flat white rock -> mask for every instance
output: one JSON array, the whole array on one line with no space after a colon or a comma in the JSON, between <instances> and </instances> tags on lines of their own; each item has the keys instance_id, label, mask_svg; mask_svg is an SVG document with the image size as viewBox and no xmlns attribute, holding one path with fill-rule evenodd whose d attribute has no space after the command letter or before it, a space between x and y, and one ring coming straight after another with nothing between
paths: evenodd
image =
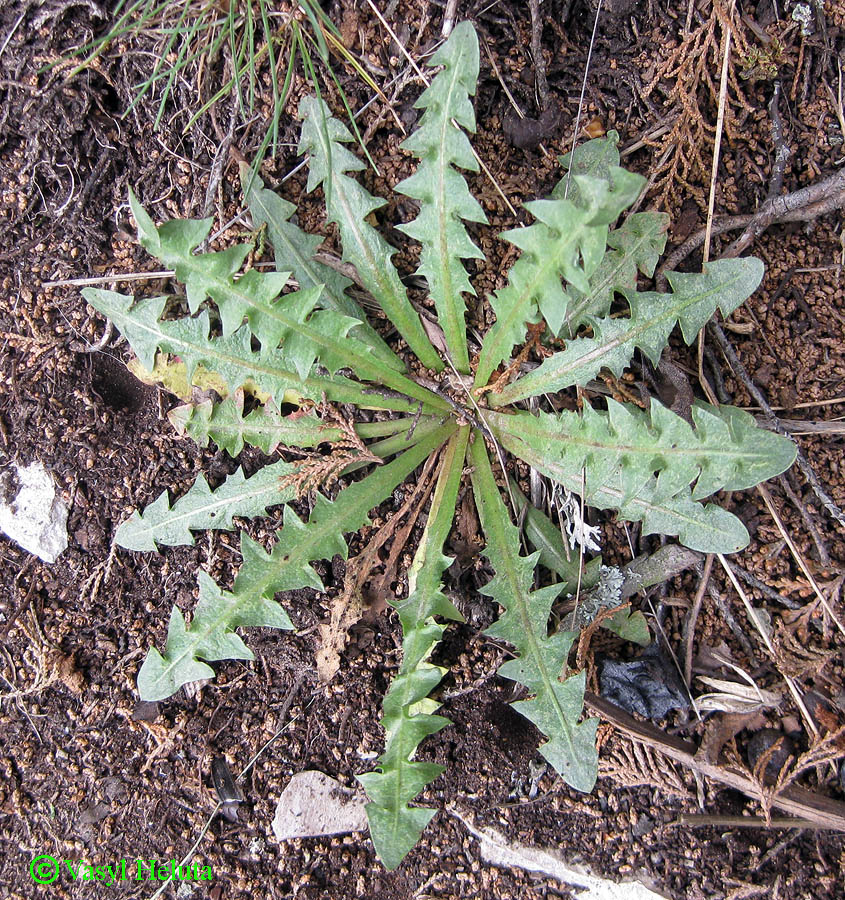
<instances>
[{"instance_id":1,"label":"flat white rock","mask_svg":"<svg viewBox=\"0 0 845 900\"><path fill-rule=\"evenodd\" d=\"M368 823L364 807L367 801L362 792L349 789L334 779L318 771L310 770L294 774L278 801L272 827L275 835L279 842L295 838L313 837L368 830Z\"/></svg>"},{"instance_id":2,"label":"flat white rock","mask_svg":"<svg viewBox=\"0 0 845 900\"><path fill-rule=\"evenodd\" d=\"M476 828L463 816L455 810L450 810L455 817L461 820L469 832L480 841L480 851L482 860L492 865L503 868L519 868L551 877L571 887L578 900L665 900L664 895L657 893L638 881L615 882L594 874L587 868L569 863L555 850L532 847L511 841L493 828Z\"/></svg>"},{"instance_id":3,"label":"flat white rock","mask_svg":"<svg viewBox=\"0 0 845 900\"><path fill-rule=\"evenodd\" d=\"M48 563L54 563L68 545L67 530L68 509L61 497L57 495L53 480L41 462L35 462L24 468L15 463L0 471L0 530L24 549Z\"/></svg>"}]
</instances>

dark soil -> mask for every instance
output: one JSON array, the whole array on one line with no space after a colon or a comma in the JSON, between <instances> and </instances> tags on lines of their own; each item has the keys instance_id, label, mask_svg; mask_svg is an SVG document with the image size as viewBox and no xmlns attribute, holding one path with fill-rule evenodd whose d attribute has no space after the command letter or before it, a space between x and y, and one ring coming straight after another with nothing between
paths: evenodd
<instances>
[{"instance_id":1,"label":"dark soil","mask_svg":"<svg viewBox=\"0 0 845 900\"><path fill-rule=\"evenodd\" d=\"M589 797L562 787L546 772L532 784L540 735L509 707L513 685L492 675L501 651L480 634L488 611L469 576L457 583L470 624L449 629L439 660L450 667L443 712L454 724L423 744L421 756L448 766L420 800L440 810L419 845L394 874L381 867L365 834L276 844L270 828L276 800L292 773L315 767L351 785L381 751L380 702L399 660L398 621L385 615L356 631L333 684L320 685L315 670L316 630L342 583L342 564L324 565L326 594L303 591L285 599L296 633L250 632L255 663L222 663L215 681L156 705L139 704L134 680L148 646L163 643L170 607L193 608L198 567L227 585L240 561L235 537L225 532L198 536L197 545L156 554L109 553L117 524L167 489L180 496L201 471L217 485L238 463L179 438L165 419L173 397L136 381L124 368L130 352L122 341L90 354L105 326L74 287L45 288L44 282L153 267L134 241L126 200L130 184L156 219L202 215L211 162L228 125L228 107L181 132L197 102L187 78L179 84L161 131L153 132L156 96L121 118L157 44L151 35L118 42L91 67L67 81L68 67L41 69L104 30L106 19L93 2L23 1L0 6L0 462L41 460L53 472L70 507L68 548L55 565L46 565L0 535L0 897L52 896L29 877L29 863L39 853L75 860L181 859L197 839L215 803L209 763L223 754L237 773L285 723L289 723L248 775L238 822L216 818L197 847L196 860L213 868L213 887L197 887L192 896L215 898L534 898L570 895L547 876L482 863L477 842L448 810L453 807L523 844L552 848L615 879L638 876L669 897L838 897L844 860L841 838L823 831L679 825L680 814L762 815L749 799L661 761L637 762L628 741L608 726L601 729L603 776ZM834 214L808 225L775 226L753 245L768 268L763 288L735 315L729 335L749 372L785 418L836 423L845 393L841 218ZM527 5L459 3L459 15L476 21L484 38L475 147L515 205L544 194L560 176L556 157L571 145L595 3L546 0L543 39L549 86L560 115L545 115L535 102ZM596 133L618 129L627 165L647 174L662 171L645 203L673 215L673 245L704 225L710 173L692 162L663 178L677 151L699 133L671 88L682 78L669 66L653 91L647 86L682 40L688 3L608 3L598 30L581 121ZM789 159L783 187L790 191L818 180L842 165L843 137L828 88L837 89L836 60L845 47L841 6L824 3L825 28L803 39L787 18L777 25L770 0L740 4L745 17L777 31ZM772 74L733 83L715 203L718 215L750 212L766 197L773 159L768 111ZM737 563L795 602L813 599L759 495L749 491L726 499L748 524L754 539ZM791 481L831 560L825 567L800 515L777 482L770 487L789 532L840 612L836 582L845 560L845 538L797 474ZM765 687L781 683L718 565L712 580L756 650L756 667L708 598L695 630L697 649L725 644ZM405 65L363 0L343 0L330 8L352 50L364 56L382 84ZM360 118L382 176L370 178L369 188L385 197L410 167L394 120L377 102ZM842 722L843 640L816 616L801 640L828 661L797 674L802 687L825 694ZM490 235L517 224L483 175L470 179L494 226L475 235L493 263L475 279L479 298L501 284L514 250ZM699 580L694 572L634 601L652 619L655 612L679 658L683 623ZM800 445L837 504L845 505L842 433L800 434ZM403 39L417 51L439 36L442 3L383 4ZM281 129L284 143L263 172L273 184L295 166L295 103L308 86L296 82ZM281 189L300 206L300 224L317 230L321 213L299 173ZM225 223L241 208L236 166L230 165L212 211ZM631 553L623 527L603 521L607 562L628 562ZM537 128L515 134L511 109L489 57ZM833 766L802 776L804 786L842 799ZM127 881L96 896L150 897L158 885ZM708 124L715 124L716 102L705 81L690 91ZM767 723L808 738L787 702ZM752 401L718 355L725 390L739 406ZM407 129L418 90L412 83L393 99ZM337 67L355 109L371 98L363 84ZM235 145L248 158L260 139L255 127L237 127ZM93 897L90 888L60 877L53 896ZM656 130L680 113L688 125L668 146ZM702 726L673 719L664 727L699 740ZM244 526L260 539L278 524L272 516ZM718 89L719 54L711 51L703 68ZM678 345L672 359L695 373L695 356ZM403 215L393 200L379 216L395 223ZM638 552L658 546L629 529ZM691 26L707 20L710 4L698 4ZM471 315L479 327L490 317L481 301ZM252 472L261 455L244 453L238 462ZM619 657L634 650L618 642L605 649ZM747 732L728 748L744 754ZM213 71L200 93L213 91ZM700 149L709 166L712 143Z\"/></svg>"}]
</instances>

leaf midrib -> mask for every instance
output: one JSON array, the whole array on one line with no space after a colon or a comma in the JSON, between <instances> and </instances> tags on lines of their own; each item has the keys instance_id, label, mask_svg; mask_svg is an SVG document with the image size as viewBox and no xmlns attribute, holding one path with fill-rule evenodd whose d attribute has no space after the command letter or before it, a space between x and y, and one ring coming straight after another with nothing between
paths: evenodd
<instances>
[{"instance_id":1,"label":"leaf midrib","mask_svg":"<svg viewBox=\"0 0 845 900\"><path fill-rule=\"evenodd\" d=\"M528 437L552 443L558 442L571 446L618 453L657 456L691 457L695 458L712 457L755 461L759 459L759 454L752 448L732 446L728 449L716 448L705 445L698 448L678 447L645 446L617 443L606 443L577 436L540 429L537 417L532 415L511 414L492 411L487 412L488 423L493 427L495 421L499 420L499 427L510 434L511 438L525 443ZM516 434L504 424L509 418L518 421L521 434Z\"/></svg>"},{"instance_id":2,"label":"leaf midrib","mask_svg":"<svg viewBox=\"0 0 845 900\"><path fill-rule=\"evenodd\" d=\"M452 77L448 85L447 98L444 104L445 111L441 118L440 147L437 156L438 194L439 260L443 293L443 305L447 320L444 324L444 334L458 371L464 374L469 373L469 362L465 331L461 326L460 298L454 292L447 242L446 193L446 171L450 163L446 156L447 131L451 127L457 127L452 124L452 118L448 113L455 88L459 81L460 66L456 64L452 69Z\"/></svg>"}]
</instances>

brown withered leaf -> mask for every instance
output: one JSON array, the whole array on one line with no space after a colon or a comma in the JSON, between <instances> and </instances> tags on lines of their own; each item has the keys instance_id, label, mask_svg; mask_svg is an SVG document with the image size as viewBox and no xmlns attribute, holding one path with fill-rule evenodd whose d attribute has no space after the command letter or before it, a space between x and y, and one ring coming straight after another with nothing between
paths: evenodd
<instances>
[{"instance_id":1,"label":"brown withered leaf","mask_svg":"<svg viewBox=\"0 0 845 900\"><path fill-rule=\"evenodd\" d=\"M695 756L713 765L717 765L725 745L744 729L751 731L759 729L765 725L767 719L758 711L747 713L727 713L714 716L707 720L705 724L705 732Z\"/></svg>"},{"instance_id":2,"label":"brown withered leaf","mask_svg":"<svg viewBox=\"0 0 845 900\"><path fill-rule=\"evenodd\" d=\"M505 137L511 145L523 149L535 149L544 141L553 137L557 131L561 120L561 108L556 98L550 97L548 105L538 118L524 117L520 118L516 111L510 110L505 114L503 121L503 130Z\"/></svg>"},{"instance_id":3,"label":"brown withered leaf","mask_svg":"<svg viewBox=\"0 0 845 900\"><path fill-rule=\"evenodd\" d=\"M361 619L364 609L360 592L353 590L349 591L345 590L332 600L329 622L319 625L319 632L321 645L316 654L316 664L319 677L325 683L329 683L335 676L340 666L341 655L346 645L349 629Z\"/></svg>"}]
</instances>

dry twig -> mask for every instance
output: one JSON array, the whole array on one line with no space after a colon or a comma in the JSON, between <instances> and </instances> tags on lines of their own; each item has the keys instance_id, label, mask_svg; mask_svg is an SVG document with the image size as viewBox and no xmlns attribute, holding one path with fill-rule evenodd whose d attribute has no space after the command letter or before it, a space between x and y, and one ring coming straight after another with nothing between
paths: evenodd
<instances>
[{"instance_id":1,"label":"dry twig","mask_svg":"<svg viewBox=\"0 0 845 900\"><path fill-rule=\"evenodd\" d=\"M684 664L684 677L688 690L691 686L692 670L693 645L696 625L704 595L706 591L712 570L714 555L709 553L706 558L698 587L693 604L687 617L684 630L685 643Z\"/></svg>"},{"instance_id":2,"label":"dry twig","mask_svg":"<svg viewBox=\"0 0 845 900\"><path fill-rule=\"evenodd\" d=\"M542 34L542 17L540 11L540 0L529 0L529 5L531 20L531 49L534 65L539 108L542 112L548 108L549 91L541 40Z\"/></svg>"},{"instance_id":3,"label":"dry twig","mask_svg":"<svg viewBox=\"0 0 845 900\"><path fill-rule=\"evenodd\" d=\"M704 776L739 791L761 802L767 802L791 815L807 820L818 828L845 832L845 803L813 792L793 784L786 785L771 796L756 782L745 773L737 768L712 763L700 754L694 744L664 733L654 725L638 721L621 709L600 696L587 692L585 696L586 705L624 733Z\"/></svg>"},{"instance_id":4,"label":"dry twig","mask_svg":"<svg viewBox=\"0 0 845 900\"><path fill-rule=\"evenodd\" d=\"M791 554L805 575L822 605L841 633L845 636L845 626L835 612L828 599L822 591L784 526L776 509L767 488L761 483L757 488L784 539L789 547Z\"/></svg>"},{"instance_id":5,"label":"dry twig","mask_svg":"<svg viewBox=\"0 0 845 900\"><path fill-rule=\"evenodd\" d=\"M730 246L722 258L736 257L750 245L752 241L771 225L792 222L807 222L845 206L845 168L821 181L787 194L768 199L762 204L756 213L732 216L714 221L712 228L712 236L734 230L745 229L742 236ZM706 234L703 229L694 234L668 256L661 270L674 270L683 260L704 243Z\"/></svg>"}]
</instances>

